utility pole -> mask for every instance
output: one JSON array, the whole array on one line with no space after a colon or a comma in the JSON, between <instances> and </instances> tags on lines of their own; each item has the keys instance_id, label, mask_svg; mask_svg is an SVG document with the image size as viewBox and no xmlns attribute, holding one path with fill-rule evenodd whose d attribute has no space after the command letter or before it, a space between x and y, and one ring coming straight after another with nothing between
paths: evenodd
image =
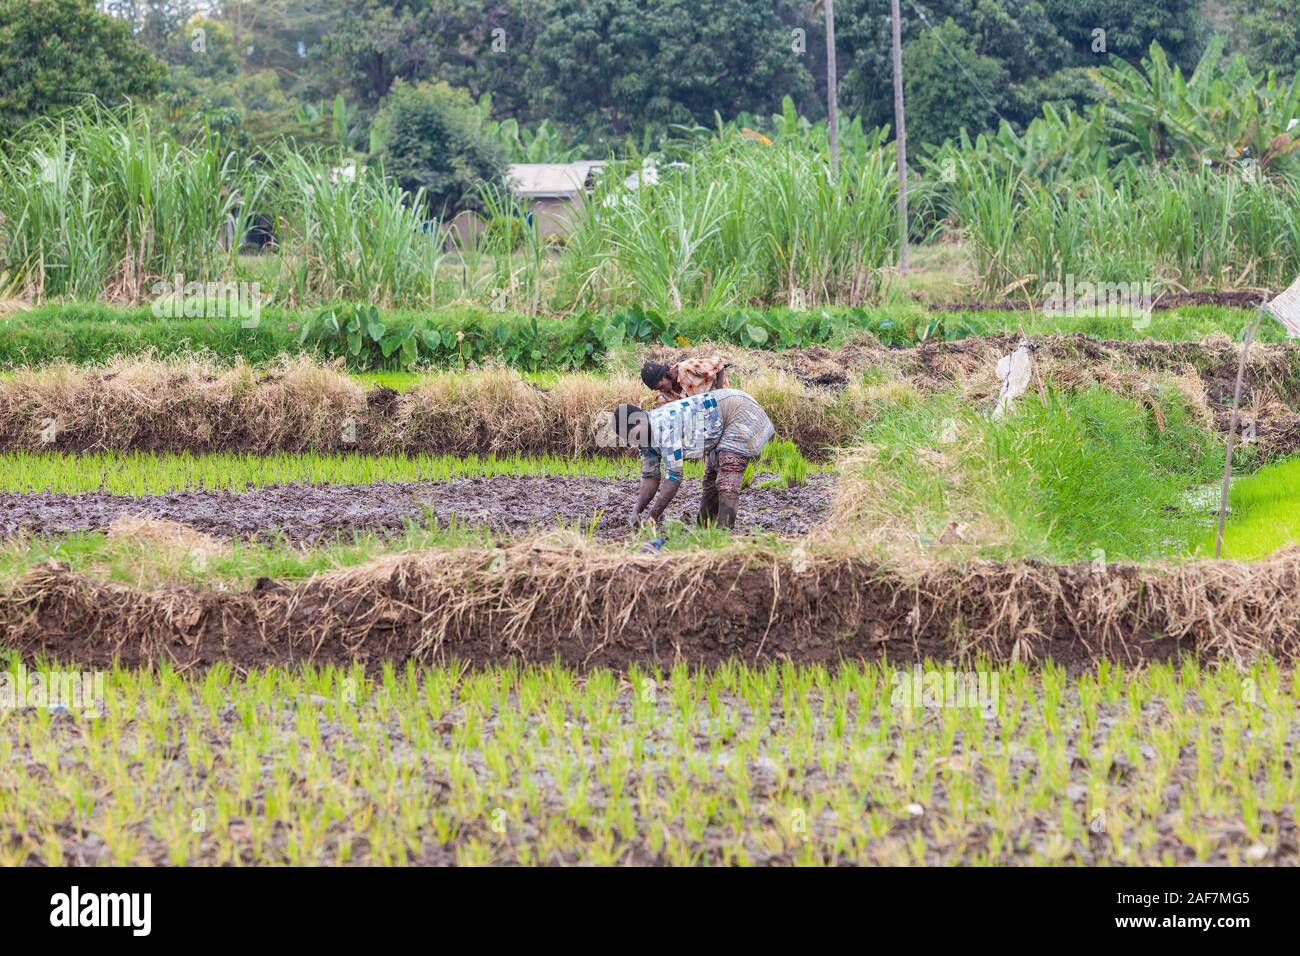
<instances>
[{"instance_id":1,"label":"utility pole","mask_svg":"<svg viewBox=\"0 0 1300 956\"><path fill-rule=\"evenodd\" d=\"M906 138L903 93L901 27L899 0L891 0L892 39L895 125L897 154L898 188L898 206L900 238L899 272L904 275L908 272L908 239L906 181Z\"/></svg>"},{"instance_id":2,"label":"utility pole","mask_svg":"<svg viewBox=\"0 0 1300 956\"><path fill-rule=\"evenodd\" d=\"M837 177L839 169L839 138L838 119L836 51L833 0L824 0L825 14L827 71L827 100L829 148L833 175Z\"/></svg>"}]
</instances>

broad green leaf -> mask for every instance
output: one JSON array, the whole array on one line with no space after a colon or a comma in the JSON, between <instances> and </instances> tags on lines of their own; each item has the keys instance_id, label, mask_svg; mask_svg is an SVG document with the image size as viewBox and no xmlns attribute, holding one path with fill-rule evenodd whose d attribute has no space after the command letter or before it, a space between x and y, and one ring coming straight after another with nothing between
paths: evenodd
<instances>
[{"instance_id":1,"label":"broad green leaf","mask_svg":"<svg viewBox=\"0 0 1300 956\"><path fill-rule=\"evenodd\" d=\"M418 348L417 339L413 336L408 336L402 340L401 349L401 364L405 367L414 364L418 356Z\"/></svg>"}]
</instances>

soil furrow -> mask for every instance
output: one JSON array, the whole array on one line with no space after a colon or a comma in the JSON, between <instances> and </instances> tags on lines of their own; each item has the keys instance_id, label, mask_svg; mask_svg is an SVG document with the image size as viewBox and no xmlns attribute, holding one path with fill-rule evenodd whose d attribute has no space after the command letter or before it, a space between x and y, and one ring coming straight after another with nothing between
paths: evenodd
<instances>
[{"instance_id":1,"label":"soil furrow","mask_svg":"<svg viewBox=\"0 0 1300 956\"><path fill-rule=\"evenodd\" d=\"M21 534L50 535L106 529L116 518L141 517L178 522L217 538L282 537L294 542L316 542L363 532L400 533L410 522L485 526L514 535L537 529L577 525L601 538L623 537L629 532L628 516L635 501L637 480L591 477L494 477L428 482L339 485L291 483L238 492L196 491L138 497L107 494L0 493L0 538ZM793 535L805 535L828 509L834 484L831 476L815 476L798 488L761 487L764 475L742 494L738 523L742 529ZM700 498L699 480L686 480L665 517L692 522Z\"/></svg>"}]
</instances>

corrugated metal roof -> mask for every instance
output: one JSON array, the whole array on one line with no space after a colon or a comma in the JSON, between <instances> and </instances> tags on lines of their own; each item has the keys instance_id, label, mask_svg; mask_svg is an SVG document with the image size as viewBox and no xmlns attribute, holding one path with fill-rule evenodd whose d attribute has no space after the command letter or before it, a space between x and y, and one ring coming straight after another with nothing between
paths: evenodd
<instances>
[{"instance_id":1,"label":"corrugated metal roof","mask_svg":"<svg viewBox=\"0 0 1300 956\"><path fill-rule=\"evenodd\" d=\"M552 197L569 198L584 190L591 171L603 165L601 161L581 161L567 164L511 164L508 168L508 178L511 186L519 195L534 198Z\"/></svg>"}]
</instances>

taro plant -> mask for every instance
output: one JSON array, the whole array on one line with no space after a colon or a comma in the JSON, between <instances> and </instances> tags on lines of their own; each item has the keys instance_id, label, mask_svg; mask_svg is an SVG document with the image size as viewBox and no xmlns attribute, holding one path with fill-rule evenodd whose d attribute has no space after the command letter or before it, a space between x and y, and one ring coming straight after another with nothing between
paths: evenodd
<instances>
[{"instance_id":1,"label":"taro plant","mask_svg":"<svg viewBox=\"0 0 1300 956\"><path fill-rule=\"evenodd\" d=\"M348 310L326 309L305 323L300 334L299 344L312 346L327 354L342 357L356 368L377 369L395 366L408 368L424 357L433 357L444 343L443 336L438 329L430 327L418 328L414 322L388 323L381 319L377 308L358 305Z\"/></svg>"}]
</instances>

